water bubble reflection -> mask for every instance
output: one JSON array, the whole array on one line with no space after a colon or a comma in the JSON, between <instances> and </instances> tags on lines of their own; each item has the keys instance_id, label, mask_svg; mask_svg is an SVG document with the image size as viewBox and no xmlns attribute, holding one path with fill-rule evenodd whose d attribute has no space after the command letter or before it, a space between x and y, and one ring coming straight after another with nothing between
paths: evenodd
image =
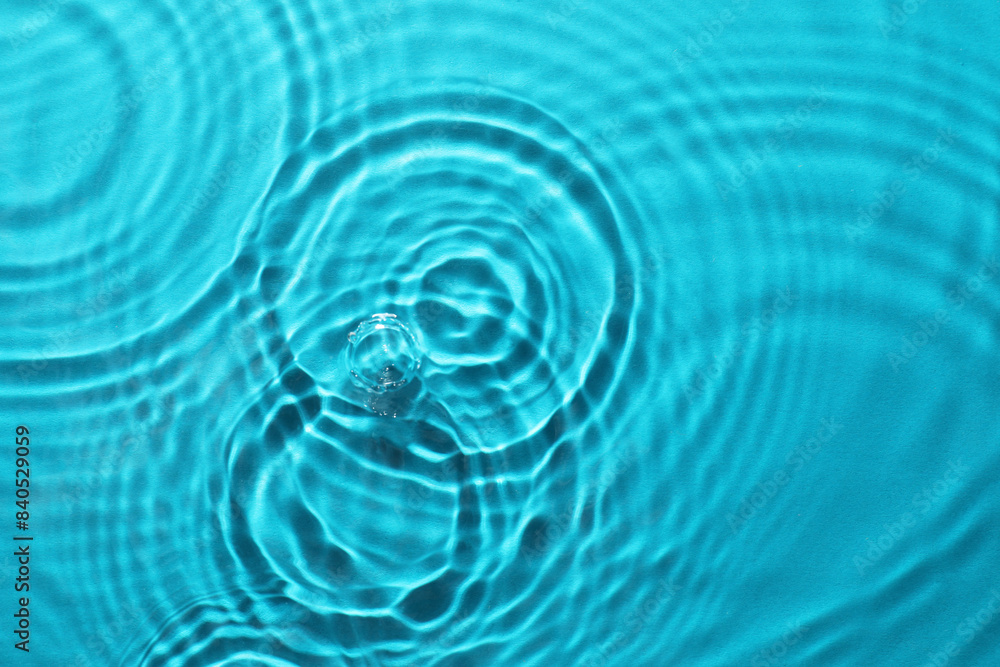
<instances>
[{"instance_id":1,"label":"water bubble reflection","mask_svg":"<svg viewBox=\"0 0 1000 667\"><path fill-rule=\"evenodd\" d=\"M393 313L379 313L362 322L348 335L349 343L346 358L347 368L355 385L379 393L396 390L406 385L415 377L420 365L421 353L415 337L410 331Z\"/></svg>"}]
</instances>

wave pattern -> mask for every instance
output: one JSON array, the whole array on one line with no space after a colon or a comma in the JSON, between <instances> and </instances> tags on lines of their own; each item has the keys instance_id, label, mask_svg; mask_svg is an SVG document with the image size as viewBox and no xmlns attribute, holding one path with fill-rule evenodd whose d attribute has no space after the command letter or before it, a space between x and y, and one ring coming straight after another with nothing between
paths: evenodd
<instances>
[{"instance_id":1,"label":"wave pattern","mask_svg":"<svg viewBox=\"0 0 1000 667\"><path fill-rule=\"evenodd\" d=\"M50 609L31 610L36 664L438 666L490 665L941 664L992 664L996 542L988 528L995 511L1000 285L1000 56L989 29L1000 17L988 3L866 3L834 10L744 1L666 6L617 2L490 3L447 0L316 3L293 0L157 1L136 6L57 0L2 8L7 50L0 62L0 299L0 416L31 426L37 587L66 592Z\"/></svg>"}]
</instances>

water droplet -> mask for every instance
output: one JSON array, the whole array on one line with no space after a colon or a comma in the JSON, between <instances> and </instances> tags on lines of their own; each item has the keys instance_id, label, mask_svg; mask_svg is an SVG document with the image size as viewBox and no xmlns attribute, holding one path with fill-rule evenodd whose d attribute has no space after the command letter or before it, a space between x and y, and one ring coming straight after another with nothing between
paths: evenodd
<instances>
[{"instance_id":1,"label":"water droplet","mask_svg":"<svg viewBox=\"0 0 1000 667\"><path fill-rule=\"evenodd\" d=\"M399 389L411 381L419 368L421 353L415 337L403 323L392 313L379 313L364 321L348 336L349 342L346 358L346 363L354 384L378 393Z\"/></svg>"}]
</instances>

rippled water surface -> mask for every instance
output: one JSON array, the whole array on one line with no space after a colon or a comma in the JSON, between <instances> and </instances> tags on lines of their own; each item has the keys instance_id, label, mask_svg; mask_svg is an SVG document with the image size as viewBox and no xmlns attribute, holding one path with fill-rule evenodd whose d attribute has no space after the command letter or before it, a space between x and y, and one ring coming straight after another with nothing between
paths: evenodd
<instances>
[{"instance_id":1,"label":"rippled water surface","mask_svg":"<svg viewBox=\"0 0 1000 667\"><path fill-rule=\"evenodd\" d=\"M1000 5L983 0L840 3L461 0L237 0L118 2L5 0L0 14L0 428L6 433L0 527L31 540L29 654L17 648L18 557L0 559L0 665L578 667L692 665L1000 665L1000 265ZM30 505L15 507L16 467L30 467ZM17 426L30 430L30 456L16 462Z\"/></svg>"}]
</instances>

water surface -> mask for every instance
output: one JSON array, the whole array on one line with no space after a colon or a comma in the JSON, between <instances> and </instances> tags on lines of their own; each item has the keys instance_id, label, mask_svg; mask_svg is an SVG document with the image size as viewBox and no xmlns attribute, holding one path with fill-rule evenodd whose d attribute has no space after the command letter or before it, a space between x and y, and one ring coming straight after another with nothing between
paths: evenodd
<instances>
[{"instance_id":1,"label":"water surface","mask_svg":"<svg viewBox=\"0 0 1000 667\"><path fill-rule=\"evenodd\" d=\"M305 666L988 665L1000 661L996 476L1000 427L1000 131L1000 8L988 2L855 3L830 7L746 0L712 3L409 1L20 2L4 4L0 92L0 304L0 428L31 427L31 654L3 645L0 664ZM15 612L14 558L0 566L0 608Z\"/></svg>"}]
</instances>

